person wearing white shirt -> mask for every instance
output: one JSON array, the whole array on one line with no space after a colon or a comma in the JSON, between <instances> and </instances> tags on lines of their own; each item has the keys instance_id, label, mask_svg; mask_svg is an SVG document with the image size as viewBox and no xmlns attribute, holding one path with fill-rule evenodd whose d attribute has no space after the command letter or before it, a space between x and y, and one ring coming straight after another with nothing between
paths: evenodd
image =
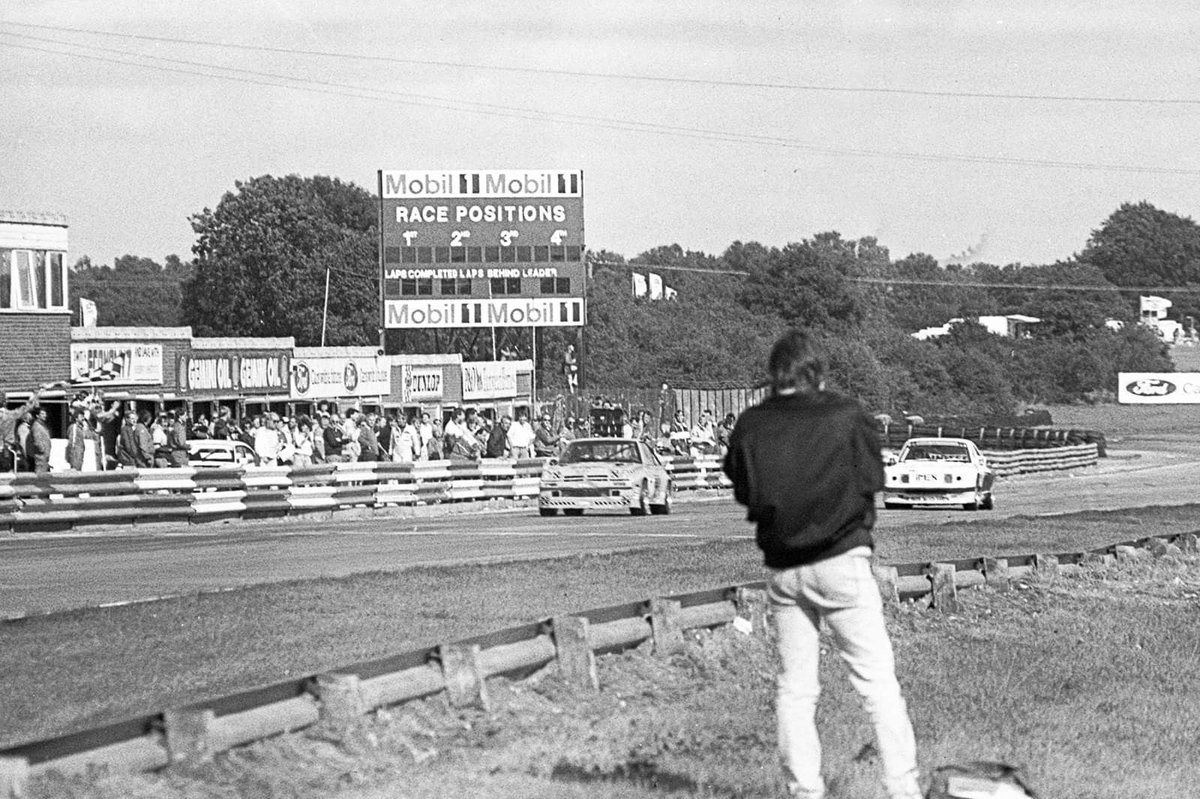
<instances>
[{"instance_id":1,"label":"person wearing white shirt","mask_svg":"<svg viewBox=\"0 0 1200 799\"><path fill-rule=\"evenodd\" d=\"M535 437L535 433L525 412L520 412L517 421L512 424L508 431L507 436L511 457L515 459L532 458L532 445Z\"/></svg>"},{"instance_id":2,"label":"person wearing white shirt","mask_svg":"<svg viewBox=\"0 0 1200 799\"><path fill-rule=\"evenodd\" d=\"M256 427L254 431L254 448L260 459L260 464L266 466L276 465L280 444L280 438L273 419L268 415L263 417L261 426Z\"/></svg>"}]
</instances>

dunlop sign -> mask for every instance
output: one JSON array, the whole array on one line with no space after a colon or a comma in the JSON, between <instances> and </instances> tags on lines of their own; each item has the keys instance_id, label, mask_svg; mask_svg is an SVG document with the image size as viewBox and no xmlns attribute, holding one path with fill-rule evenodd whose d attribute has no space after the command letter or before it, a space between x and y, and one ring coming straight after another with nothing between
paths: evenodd
<instances>
[{"instance_id":1,"label":"dunlop sign","mask_svg":"<svg viewBox=\"0 0 1200 799\"><path fill-rule=\"evenodd\" d=\"M401 366L402 378L401 400L403 404L439 401L443 399L443 373L441 367L416 366L407 364Z\"/></svg>"},{"instance_id":2,"label":"dunlop sign","mask_svg":"<svg viewBox=\"0 0 1200 799\"><path fill-rule=\"evenodd\" d=\"M1123 373L1118 374L1118 399L1120 403L1131 404L1200 404L1200 373Z\"/></svg>"}]
</instances>

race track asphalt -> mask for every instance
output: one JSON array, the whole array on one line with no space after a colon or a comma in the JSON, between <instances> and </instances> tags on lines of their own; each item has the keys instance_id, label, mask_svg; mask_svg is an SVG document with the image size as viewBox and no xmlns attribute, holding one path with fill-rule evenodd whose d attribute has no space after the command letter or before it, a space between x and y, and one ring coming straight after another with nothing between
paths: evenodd
<instances>
[{"instance_id":1,"label":"race track asphalt","mask_svg":"<svg viewBox=\"0 0 1200 799\"><path fill-rule=\"evenodd\" d=\"M353 519L238 522L204 527L166 526L66 535L22 535L0 538L0 617L135 601L271 582L469 562L537 559L573 554L680 545L715 539L750 539L753 533L742 512L724 492L706 492L706 497L681 496L671 515L636 518L621 513L541 518L533 508L418 516L395 514ZM1200 466L1195 455L1149 450L1115 451L1097 467L1069 472L1019 476L997 482L995 516L1035 515L1195 502L1196 471ZM880 511L880 526L909 527L945 521L947 510Z\"/></svg>"}]
</instances>

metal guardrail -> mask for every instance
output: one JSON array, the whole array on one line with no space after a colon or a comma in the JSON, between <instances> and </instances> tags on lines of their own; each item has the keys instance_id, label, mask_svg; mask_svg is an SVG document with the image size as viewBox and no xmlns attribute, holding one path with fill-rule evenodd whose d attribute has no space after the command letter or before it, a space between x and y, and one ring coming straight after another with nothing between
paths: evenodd
<instances>
[{"instance_id":1,"label":"metal guardrail","mask_svg":"<svg viewBox=\"0 0 1200 799\"><path fill-rule=\"evenodd\" d=\"M330 464L305 468L253 467L126 469L104 472L56 472L45 475L26 473L0 475L0 533L73 529L97 524L121 526L163 522L200 523L217 520L278 518L333 513L349 509L379 510L453 503L496 503L530 502L538 496L543 459L485 459L477 462L429 461L412 463L368 462ZM1038 449L984 452L1000 476L1093 465L1099 455L1095 444ZM729 488L717 455L669 458L667 465L677 491Z\"/></svg>"},{"instance_id":2,"label":"metal guardrail","mask_svg":"<svg viewBox=\"0 0 1200 799\"><path fill-rule=\"evenodd\" d=\"M767 627L767 601L763 583L757 582L623 604L547 619L468 639L346 666L328 673L305 676L193 704L0 750L0 799L19 799L29 779L52 772L76 774L98 766L125 772L153 771L174 763L203 761L231 748L326 721L344 723L376 709L443 692L453 706L488 705L486 678L500 675L520 678L555 661L563 679L583 689L599 689L595 655L625 650L652 640L655 653L672 653L683 647L685 631L722 626L741 618L743 628L762 633ZM1118 561L1180 553L1198 553L1197 533L1145 537L1082 552L986 558L875 567L875 575L884 598L891 602L928 596L931 608L944 612L958 612L957 590L986 584L1005 591L1013 579L1035 576L1049 579L1093 565L1104 566Z\"/></svg>"}]
</instances>

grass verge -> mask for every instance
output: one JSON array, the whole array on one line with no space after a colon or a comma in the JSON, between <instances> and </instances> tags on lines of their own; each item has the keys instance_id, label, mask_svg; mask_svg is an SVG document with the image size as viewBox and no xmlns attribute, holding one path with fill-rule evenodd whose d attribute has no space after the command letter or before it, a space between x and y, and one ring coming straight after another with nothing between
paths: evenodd
<instances>
[{"instance_id":1,"label":"grass verge","mask_svg":"<svg viewBox=\"0 0 1200 799\"><path fill-rule=\"evenodd\" d=\"M295 676L301 676L530 622L555 614L761 579L759 556L751 542L741 541L530 562L429 568L259 586L243 590L106 609L83 610L0 625L0 720L0 745L10 745L217 696ZM953 522L918 532L879 531L880 555L885 562L900 563L944 558L1082 550L1153 533L1200 530L1200 505L995 521Z\"/></svg>"},{"instance_id":2,"label":"grass verge","mask_svg":"<svg viewBox=\"0 0 1200 799\"><path fill-rule=\"evenodd\" d=\"M451 710L440 696L389 709L342 728L323 727L253 745L198 768L133 777L96 775L77 780L47 780L33 785L32 799L191 798L223 796L364 799L477 796L499 799L649 799L653 797L766 797L782 795L774 744L773 686L774 658L769 642L727 628L693 635L683 653L660 659L645 649L600 658L601 693L583 693L563 685L549 669L524 682L491 680L492 709ZM1189 558L1127 564L1048 582L1024 580L1008 594L982 589L962 592L963 612L945 617L912 604L890 611L889 625L917 736L922 769L978 758L1023 764L1040 795L1068 799L1133 799L1191 795L1200 772L1192 753L1200 734L1200 681L1196 680L1200 627L1193 623L1200 590L1200 560ZM823 693L819 713L831 799L871 799L882 796L870 729L836 657L822 661Z\"/></svg>"}]
</instances>

